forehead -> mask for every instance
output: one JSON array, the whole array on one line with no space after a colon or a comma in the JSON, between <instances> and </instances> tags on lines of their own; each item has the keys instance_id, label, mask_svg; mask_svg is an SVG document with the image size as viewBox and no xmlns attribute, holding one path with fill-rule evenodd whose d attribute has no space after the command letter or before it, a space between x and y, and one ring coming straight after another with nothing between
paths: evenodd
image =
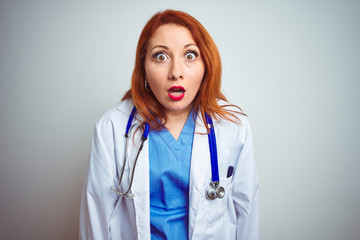
<instances>
[{"instance_id":1,"label":"forehead","mask_svg":"<svg viewBox=\"0 0 360 240\"><path fill-rule=\"evenodd\" d=\"M156 29L154 33L150 38L148 43L150 48L150 49L155 46L158 45L163 45L169 47L183 47L186 45L191 44L189 43L195 44L195 42L191 33L187 28L180 25L174 24L165 24Z\"/></svg>"}]
</instances>

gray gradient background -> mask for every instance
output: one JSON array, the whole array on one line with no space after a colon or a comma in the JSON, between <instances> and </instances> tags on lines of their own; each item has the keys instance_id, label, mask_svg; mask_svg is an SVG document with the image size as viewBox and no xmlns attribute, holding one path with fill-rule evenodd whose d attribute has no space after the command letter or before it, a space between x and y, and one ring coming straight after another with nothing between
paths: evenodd
<instances>
[{"instance_id":1,"label":"gray gradient background","mask_svg":"<svg viewBox=\"0 0 360 240\"><path fill-rule=\"evenodd\" d=\"M263 240L340 239L360 239L360 183L358 175L360 171L359 129L360 117L359 98L360 82L360 1L299 1L277 1L273 0L237 1L181 1L174 3L163 1L9 1L0 0L0 158L0 239L77 239L80 198L82 186L87 167L91 138L96 119L109 108L117 103L129 85L138 37L142 28L151 15L159 9L173 8L187 11L203 23L215 40L223 59L223 90L230 101L242 107L248 114L253 127L257 164L261 186L261 232Z\"/></svg>"}]
</instances>

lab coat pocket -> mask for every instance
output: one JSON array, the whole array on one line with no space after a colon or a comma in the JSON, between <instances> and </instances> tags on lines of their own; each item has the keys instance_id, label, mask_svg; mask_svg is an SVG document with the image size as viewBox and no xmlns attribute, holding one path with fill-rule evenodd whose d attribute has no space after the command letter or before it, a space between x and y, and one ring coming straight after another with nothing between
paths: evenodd
<instances>
[{"instance_id":1,"label":"lab coat pocket","mask_svg":"<svg viewBox=\"0 0 360 240\"><path fill-rule=\"evenodd\" d=\"M222 178L221 177L219 186L222 186L225 190L225 194L223 198L217 198L213 200L206 199L205 206L206 212L205 214L207 218L208 224L211 224L221 219L224 215L228 202L228 197L231 192L232 188L232 177L228 177L230 178ZM210 182L209 184L206 186L209 186Z\"/></svg>"}]
</instances>

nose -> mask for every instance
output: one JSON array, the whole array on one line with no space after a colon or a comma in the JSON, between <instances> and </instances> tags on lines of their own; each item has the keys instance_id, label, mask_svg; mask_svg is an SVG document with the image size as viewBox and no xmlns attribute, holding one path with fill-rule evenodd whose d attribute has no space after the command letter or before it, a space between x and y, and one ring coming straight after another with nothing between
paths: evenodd
<instances>
[{"instance_id":1,"label":"nose","mask_svg":"<svg viewBox=\"0 0 360 240\"><path fill-rule=\"evenodd\" d=\"M168 77L169 80L174 80L183 79L183 62L182 64L181 60L173 60L173 62L171 64Z\"/></svg>"}]
</instances>

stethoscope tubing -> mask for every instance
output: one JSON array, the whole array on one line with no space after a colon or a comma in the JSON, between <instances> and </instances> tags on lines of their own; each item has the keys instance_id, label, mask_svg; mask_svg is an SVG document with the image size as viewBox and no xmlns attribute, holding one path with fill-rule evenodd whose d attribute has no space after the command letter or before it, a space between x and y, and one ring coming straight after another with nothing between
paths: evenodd
<instances>
[{"instance_id":1,"label":"stethoscope tubing","mask_svg":"<svg viewBox=\"0 0 360 240\"><path fill-rule=\"evenodd\" d=\"M121 183L125 167L127 156L128 142L129 134L129 130L130 130L133 119L136 112L136 107L134 106L132 110L129 118L127 124L125 135L125 140L126 138L125 145L125 149L124 156L123 165L119 179L119 184ZM124 194L126 195L128 191L127 190ZM119 191L118 193L120 193Z\"/></svg>"},{"instance_id":2,"label":"stethoscope tubing","mask_svg":"<svg viewBox=\"0 0 360 240\"><path fill-rule=\"evenodd\" d=\"M209 126L210 130L210 132L208 135L209 146L210 150L211 166L212 178L212 182L219 182L218 162L217 148L214 126L211 117L206 113L205 112L206 121Z\"/></svg>"},{"instance_id":3,"label":"stethoscope tubing","mask_svg":"<svg viewBox=\"0 0 360 240\"><path fill-rule=\"evenodd\" d=\"M122 179L125 167L127 156L128 145L129 133L132 123L135 114L137 110L135 106L134 106L132 110L129 118L128 121L125 134L125 148L123 165L119 179L118 188L116 188L112 186L111 189L118 194L122 196L129 197L131 198L134 197L134 194L129 194L129 192L132 186L134 175L135 170L136 168L136 164L140 153L143 147L145 141L147 140L149 131L149 124L145 122L145 126L141 140L141 144L137 153L132 170L131 175L131 177L128 189L124 192L120 192L120 186Z\"/></svg>"},{"instance_id":4,"label":"stethoscope tubing","mask_svg":"<svg viewBox=\"0 0 360 240\"><path fill-rule=\"evenodd\" d=\"M223 187L219 186L219 177L218 164L217 147L214 126L211 117L205 112L206 123L208 124L210 131L208 135L211 165L212 180L210 184L206 191L206 195L208 199L213 200L217 198L221 198L225 195L225 191ZM129 137L129 132L131 128L133 119L136 112L136 107L134 106L129 117L128 122L126 126L125 139L125 144L124 159L122 168L117 187L111 186L111 190L121 196L132 198L134 197L134 194L130 193L129 192L132 186L135 170L139 155L143 147L145 141L147 140L149 132L149 125L146 121L141 141L141 144L139 148L132 168L129 186L125 192L120 192L120 185L122 180L127 158L128 143Z\"/></svg>"}]
</instances>

